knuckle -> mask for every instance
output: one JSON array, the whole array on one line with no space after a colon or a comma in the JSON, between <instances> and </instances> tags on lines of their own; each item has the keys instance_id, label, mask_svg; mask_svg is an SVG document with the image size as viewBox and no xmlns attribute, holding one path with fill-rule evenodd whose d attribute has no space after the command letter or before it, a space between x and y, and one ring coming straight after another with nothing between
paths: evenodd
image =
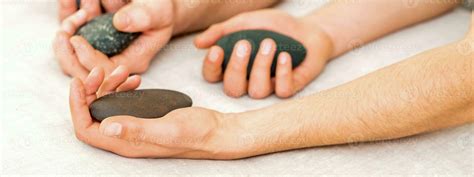
<instances>
[{"instance_id":1,"label":"knuckle","mask_svg":"<svg viewBox=\"0 0 474 177\"><path fill-rule=\"evenodd\" d=\"M75 130L75 137L79 140L85 143L87 143L87 138L85 137L87 137L83 131Z\"/></svg>"},{"instance_id":2,"label":"knuckle","mask_svg":"<svg viewBox=\"0 0 474 177\"><path fill-rule=\"evenodd\" d=\"M148 62L144 62L139 64L135 67L134 72L134 73L141 74L147 71L149 67L149 63Z\"/></svg>"}]
</instances>

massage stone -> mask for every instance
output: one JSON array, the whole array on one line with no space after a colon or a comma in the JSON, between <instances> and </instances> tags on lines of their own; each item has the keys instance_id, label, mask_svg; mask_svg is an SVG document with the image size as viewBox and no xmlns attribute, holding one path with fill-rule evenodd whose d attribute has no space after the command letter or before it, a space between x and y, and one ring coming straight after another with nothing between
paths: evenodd
<instances>
[{"instance_id":1,"label":"massage stone","mask_svg":"<svg viewBox=\"0 0 474 177\"><path fill-rule=\"evenodd\" d=\"M247 78L249 78L253 64L258 52L260 47L260 43L265 39L270 38L276 42L277 46L276 54L273 60L271 68L271 76L274 77L276 73L277 60L280 53L283 52L287 52L291 55L292 59L292 67L294 68L300 65L306 57L307 51L305 47L301 43L290 37L277 33L271 31L263 30L245 30L230 34L220 39L217 43L224 51L224 61L222 65L223 72L225 71L226 67L229 63L235 44L241 40L245 40L249 41L252 46L251 56L249 62L247 69Z\"/></svg>"},{"instance_id":2,"label":"massage stone","mask_svg":"<svg viewBox=\"0 0 474 177\"><path fill-rule=\"evenodd\" d=\"M81 27L75 34L83 37L96 49L100 51L106 55L110 57L120 53L130 45L141 33L135 33L121 32L116 29L113 25L113 14L107 13L109 14L104 14L95 18L86 24Z\"/></svg>"},{"instance_id":3,"label":"massage stone","mask_svg":"<svg viewBox=\"0 0 474 177\"><path fill-rule=\"evenodd\" d=\"M138 90L113 93L102 97L94 101L89 108L93 118L100 122L106 118L113 116L125 115L148 119L160 118L172 111L178 109L192 106L192 99L188 96L182 93L176 91L156 89L150 89L148 90Z\"/></svg>"}]
</instances>

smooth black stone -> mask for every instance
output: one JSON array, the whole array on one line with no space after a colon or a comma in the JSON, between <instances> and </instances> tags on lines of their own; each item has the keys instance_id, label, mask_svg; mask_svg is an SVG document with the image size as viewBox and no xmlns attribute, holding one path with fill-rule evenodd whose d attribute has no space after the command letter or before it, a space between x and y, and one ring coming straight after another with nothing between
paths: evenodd
<instances>
[{"instance_id":1,"label":"smooth black stone","mask_svg":"<svg viewBox=\"0 0 474 177\"><path fill-rule=\"evenodd\" d=\"M96 49L100 51L110 57L120 53L128 47L141 33L133 33L121 32L116 29L113 25L113 14L108 13L97 17L81 27L75 34L82 36Z\"/></svg>"},{"instance_id":2,"label":"smooth black stone","mask_svg":"<svg viewBox=\"0 0 474 177\"><path fill-rule=\"evenodd\" d=\"M163 117L170 112L177 109L184 108L192 106L192 99L188 96L182 93L176 91L156 89L151 89L147 90L138 90L113 93L102 97L94 101L89 107L92 117L98 121L102 121L106 118L113 116L126 115L141 118L151 119Z\"/></svg>"},{"instance_id":3,"label":"smooth black stone","mask_svg":"<svg viewBox=\"0 0 474 177\"><path fill-rule=\"evenodd\" d=\"M251 56L249 62L247 69L247 78L249 78L252 68L255 59L259 50L261 42L266 39L269 38L273 39L276 42L277 46L276 54L273 60L271 68L271 76L274 77L276 72L277 61L278 57L281 52L288 52L292 57L292 67L294 68L298 66L303 62L307 55L307 51L303 44L290 37L275 32L264 30L245 30L230 34L220 39L217 43L217 45L224 49L224 61L222 65L223 71L224 72L230 60L235 44L241 40L245 40L249 41L252 46Z\"/></svg>"}]
</instances>

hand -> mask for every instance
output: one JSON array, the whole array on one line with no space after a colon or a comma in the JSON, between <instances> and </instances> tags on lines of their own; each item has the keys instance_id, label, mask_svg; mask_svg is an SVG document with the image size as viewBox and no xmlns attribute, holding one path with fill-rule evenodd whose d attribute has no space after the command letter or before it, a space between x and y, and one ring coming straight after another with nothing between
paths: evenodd
<instances>
[{"instance_id":1,"label":"hand","mask_svg":"<svg viewBox=\"0 0 474 177\"><path fill-rule=\"evenodd\" d=\"M264 98L275 92L276 95L283 98L289 97L301 90L310 82L322 71L332 52L332 45L327 35L321 30L317 28L306 26L305 22L295 18L284 12L276 10L263 10L259 11L241 14L225 22L211 26L209 29L196 38L195 45L199 48L210 48L209 52L203 64L203 74L205 79L210 82L218 82L223 80L225 93L232 97L239 97L247 93L253 98L259 99ZM250 54L251 44L245 40L238 42L234 51L244 51L246 53L238 55L237 52L233 53L228 67L223 75L221 66L224 56L223 49L218 46L214 46L218 40L228 34L242 30L248 30L251 29L262 29L274 31L291 37L299 41L308 49L308 54L304 62L298 67L292 70L291 62L291 57L288 53L284 52L279 55L277 69L275 78L270 78L270 67L277 47L275 43L272 39L267 39L262 42L260 49L269 49L267 50L260 50L257 55L250 77L248 81L246 71Z\"/></svg>"},{"instance_id":2,"label":"hand","mask_svg":"<svg viewBox=\"0 0 474 177\"><path fill-rule=\"evenodd\" d=\"M72 37L78 28L87 22L87 20L96 17L98 13L91 13L82 9L67 17L62 23L61 29L57 34L54 44L55 54L59 61L63 72L74 77L78 77L84 79L93 68L98 66L103 67L107 76L119 65L124 65L128 67L131 73L142 73L146 71L151 61L155 55L170 39L172 35L175 22L174 17L174 4L172 0L149 1L147 0L135 0L119 8L115 15L113 23L118 30L126 32L142 32L139 38L132 42L130 46L121 53L110 58L110 59L100 52L90 47L91 46L80 37ZM113 12L117 8L106 8ZM120 4L113 7L120 7ZM85 3L90 1L81 1Z\"/></svg>"},{"instance_id":3,"label":"hand","mask_svg":"<svg viewBox=\"0 0 474 177\"><path fill-rule=\"evenodd\" d=\"M109 151L127 157L139 158L140 157L155 158L164 157L187 158L222 159L240 158L244 155L238 152L244 149L236 146L235 135L237 131L234 130L237 124L228 122L232 119L222 119L223 114L214 111L201 108L188 108L176 110L159 119L142 119L130 116L117 116L108 118L100 123L93 120L89 111L89 105L97 98L110 92L131 90L137 88L140 81L138 76L128 77L129 73L126 68L121 66L116 69L110 76L104 79L104 70L95 68L84 82L76 78L72 80L70 95L70 108L76 136L80 140L92 146Z\"/></svg>"}]
</instances>

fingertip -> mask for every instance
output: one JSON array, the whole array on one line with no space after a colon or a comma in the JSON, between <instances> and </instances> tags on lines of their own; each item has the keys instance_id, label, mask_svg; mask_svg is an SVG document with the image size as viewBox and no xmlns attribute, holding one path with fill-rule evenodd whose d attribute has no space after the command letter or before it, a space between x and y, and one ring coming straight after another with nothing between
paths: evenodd
<instances>
[{"instance_id":1,"label":"fingertip","mask_svg":"<svg viewBox=\"0 0 474 177\"><path fill-rule=\"evenodd\" d=\"M73 77L70 83L70 88L73 90L79 87L80 87L80 86L82 83L81 79L77 78L78 77Z\"/></svg>"},{"instance_id":2,"label":"fingertip","mask_svg":"<svg viewBox=\"0 0 474 177\"><path fill-rule=\"evenodd\" d=\"M113 23L114 27L121 31L126 31L127 29L130 24L130 18L127 12L119 10L114 16L113 19Z\"/></svg>"},{"instance_id":3,"label":"fingertip","mask_svg":"<svg viewBox=\"0 0 474 177\"><path fill-rule=\"evenodd\" d=\"M290 54L286 52L282 52L279 56L278 58L278 62L276 74L276 86L275 91L277 96L281 98L287 98L291 97L294 93L295 92L293 86L293 78L291 60L291 56Z\"/></svg>"},{"instance_id":4,"label":"fingertip","mask_svg":"<svg viewBox=\"0 0 474 177\"><path fill-rule=\"evenodd\" d=\"M209 52L204 62L203 71L203 75L205 79L209 82L214 83L220 81L222 78L222 67L221 67L223 60L224 56L224 52L222 48L218 46L213 46L209 51Z\"/></svg>"},{"instance_id":5,"label":"fingertip","mask_svg":"<svg viewBox=\"0 0 474 177\"><path fill-rule=\"evenodd\" d=\"M221 65L223 61L224 55L224 50L219 46L213 46L209 51L208 57L208 61L217 65Z\"/></svg>"},{"instance_id":6,"label":"fingertip","mask_svg":"<svg viewBox=\"0 0 474 177\"><path fill-rule=\"evenodd\" d=\"M127 67L123 65L119 65L111 74L111 76L114 75L114 76L121 75L123 74L128 76L129 74L128 68Z\"/></svg>"},{"instance_id":7,"label":"fingertip","mask_svg":"<svg viewBox=\"0 0 474 177\"><path fill-rule=\"evenodd\" d=\"M68 35L65 31L61 30L57 32L56 33L56 37L55 41L53 45L56 52L60 52L62 53L64 52L71 53L69 42Z\"/></svg>"},{"instance_id":8,"label":"fingertip","mask_svg":"<svg viewBox=\"0 0 474 177\"><path fill-rule=\"evenodd\" d=\"M202 49L204 48L208 48L215 44L223 35L220 25L213 25L208 29L200 34L195 38L194 43L196 46L197 47Z\"/></svg>"},{"instance_id":9,"label":"fingertip","mask_svg":"<svg viewBox=\"0 0 474 177\"><path fill-rule=\"evenodd\" d=\"M94 67L88 76L85 82L86 88L86 92L88 95L91 94L95 93L100 86L103 81L104 77L104 71L102 67Z\"/></svg>"},{"instance_id":10,"label":"fingertip","mask_svg":"<svg viewBox=\"0 0 474 177\"><path fill-rule=\"evenodd\" d=\"M77 36L72 36L69 40L69 41L72 45L76 51L80 52L84 52L88 50L85 49L91 48L89 43L81 36L79 36L75 35Z\"/></svg>"},{"instance_id":11,"label":"fingertip","mask_svg":"<svg viewBox=\"0 0 474 177\"><path fill-rule=\"evenodd\" d=\"M99 131L102 135L110 137L119 137L122 133L123 129L123 125L117 122L114 122L109 119L111 118L108 118L101 122L101 123L99 127Z\"/></svg>"},{"instance_id":12,"label":"fingertip","mask_svg":"<svg viewBox=\"0 0 474 177\"><path fill-rule=\"evenodd\" d=\"M149 8L144 8L140 5L135 4L131 4L121 9L114 15L113 22L114 25L118 30L126 32L134 32L145 31L151 29L153 26L151 14L148 9Z\"/></svg>"}]
</instances>

